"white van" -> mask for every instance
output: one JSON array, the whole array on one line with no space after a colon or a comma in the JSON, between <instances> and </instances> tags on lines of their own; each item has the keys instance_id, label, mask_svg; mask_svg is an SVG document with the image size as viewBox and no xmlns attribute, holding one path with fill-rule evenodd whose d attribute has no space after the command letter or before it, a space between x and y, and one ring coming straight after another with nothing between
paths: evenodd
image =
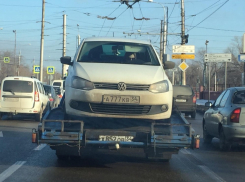
<instances>
[{"instance_id":1,"label":"white van","mask_svg":"<svg viewBox=\"0 0 245 182\"><path fill-rule=\"evenodd\" d=\"M36 121L41 121L42 115L48 108L49 100L47 95L46 94L42 84L38 79L29 77L11 76L3 79L1 86L1 106L0 110L1 114L7 114L11 115L16 114L32 114L35 118Z\"/></svg>"},{"instance_id":2,"label":"white van","mask_svg":"<svg viewBox=\"0 0 245 182\"><path fill-rule=\"evenodd\" d=\"M61 91L62 96L63 95L65 91L65 80L54 80L52 84L52 86L56 86L60 87Z\"/></svg>"},{"instance_id":3,"label":"white van","mask_svg":"<svg viewBox=\"0 0 245 182\"><path fill-rule=\"evenodd\" d=\"M70 65L68 71L68 75L66 79L65 108L68 115L76 115L86 117L128 118L156 120L170 118L172 110L173 92L172 85L163 69L172 69L175 63L168 61L162 64L156 52L151 44L146 41L128 39L114 38L85 38L78 49L73 61L68 57L61 57L61 63Z\"/></svg>"}]
</instances>

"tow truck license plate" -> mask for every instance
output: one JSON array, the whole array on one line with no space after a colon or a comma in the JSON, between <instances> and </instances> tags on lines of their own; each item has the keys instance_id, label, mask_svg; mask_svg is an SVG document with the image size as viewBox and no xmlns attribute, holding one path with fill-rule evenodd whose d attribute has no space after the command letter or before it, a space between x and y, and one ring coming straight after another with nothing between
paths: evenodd
<instances>
[{"instance_id":1,"label":"tow truck license plate","mask_svg":"<svg viewBox=\"0 0 245 182\"><path fill-rule=\"evenodd\" d=\"M103 98L103 103L113 103L128 104L139 104L140 102L140 97L138 96L125 96L109 95L104 95Z\"/></svg>"},{"instance_id":2,"label":"tow truck license plate","mask_svg":"<svg viewBox=\"0 0 245 182\"><path fill-rule=\"evenodd\" d=\"M105 135L100 135L99 137L99 141L111 141L126 142L132 142L132 141L134 137L132 136L119 136Z\"/></svg>"},{"instance_id":3,"label":"tow truck license plate","mask_svg":"<svg viewBox=\"0 0 245 182\"><path fill-rule=\"evenodd\" d=\"M186 102L186 99L176 99L176 102Z\"/></svg>"}]
</instances>

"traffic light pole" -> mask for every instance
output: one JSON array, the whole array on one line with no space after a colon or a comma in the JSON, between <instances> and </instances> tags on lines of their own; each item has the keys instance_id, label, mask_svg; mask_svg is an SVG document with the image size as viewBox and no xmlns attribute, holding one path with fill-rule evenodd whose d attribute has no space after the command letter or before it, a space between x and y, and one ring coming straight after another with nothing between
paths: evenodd
<instances>
[{"instance_id":1,"label":"traffic light pole","mask_svg":"<svg viewBox=\"0 0 245 182\"><path fill-rule=\"evenodd\" d=\"M181 45L185 45L185 17L184 4L184 0L181 0ZM181 85L186 85L186 72L184 71L182 71L181 76ZM181 62L185 62L186 61L185 59L181 59Z\"/></svg>"}]
</instances>

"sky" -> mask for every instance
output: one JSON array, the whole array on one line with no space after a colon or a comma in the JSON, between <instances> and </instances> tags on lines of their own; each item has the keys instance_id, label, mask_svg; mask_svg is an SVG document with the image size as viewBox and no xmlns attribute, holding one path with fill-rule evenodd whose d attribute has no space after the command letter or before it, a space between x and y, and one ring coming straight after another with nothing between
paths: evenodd
<instances>
[{"instance_id":1,"label":"sky","mask_svg":"<svg viewBox=\"0 0 245 182\"><path fill-rule=\"evenodd\" d=\"M180 44L181 40L179 34L181 30L180 22L181 18L180 13L181 7L180 0L153 0L153 2L141 1L129 8L118 0L45 0L44 58L44 66L54 66L58 72L61 72L61 64L58 59L62 56L63 26L63 15L66 14L67 48L66 55L73 57L75 53L77 44L76 36L79 34L81 39L94 36L121 37L148 40L158 49L160 42L159 35L146 35L132 34L131 36L123 33L139 33L137 32L156 34L160 34L160 23L164 16L164 5L168 11L168 30L167 53L172 55L172 45ZM205 41L209 40L208 49L208 53L223 53L227 47L231 45L232 39L236 36L242 36L245 32L245 0L184 0L185 12L185 22L186 34L189 34L189 40L188 45L195 45L196 52L200 49L205 47ZM39 65L40 59L41 17L42 19L42 0L0 0L0 51L7 51L14 52L15 40L15 35L12 30L16 30L16 49L17 55L20 50L23 57L22 62L30 66L34 65ZM104 15L115 20L102 19ZM140 19L143 17L151 20L136 20L133 18Z\"/></svg>"}]
</instances>

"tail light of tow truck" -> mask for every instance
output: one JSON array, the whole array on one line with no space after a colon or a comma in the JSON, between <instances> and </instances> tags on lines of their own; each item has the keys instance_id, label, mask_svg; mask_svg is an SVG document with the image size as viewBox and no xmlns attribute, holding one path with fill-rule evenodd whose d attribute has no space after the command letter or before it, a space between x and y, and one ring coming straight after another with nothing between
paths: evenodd
<instances>
[{"instance_id":1,"label":"tail light of tow truck","mask_svg":"<svg viewBox=\"0 0 245 182\"><path fill-rule=\"evenodd\" d=\"M241 108L235 108L237 109L233 110L232 115L231 113L230 121L234 123L239 123L240 114L241 112Z\"/></svg>"},{"instance_id":2,"label":"tail light of tow truck","mask_svg":"<svg viewBox=\"0 0 245 182\"><path fill-rule=\"evenodd\" d=\"M39 94L36 90L35 95L35 102L39 102Z\"/></svg>"},{"instance_id":3,"label":"tail light of tow truck","mask_svg":"<svg viewBox=\"0 0 245 182\"><path fill-rule=\"evenodd\" d=\"M49 97L49 101L53 101L55 100L51 97L50 99Z\"/></svg>"}]
</instances>

